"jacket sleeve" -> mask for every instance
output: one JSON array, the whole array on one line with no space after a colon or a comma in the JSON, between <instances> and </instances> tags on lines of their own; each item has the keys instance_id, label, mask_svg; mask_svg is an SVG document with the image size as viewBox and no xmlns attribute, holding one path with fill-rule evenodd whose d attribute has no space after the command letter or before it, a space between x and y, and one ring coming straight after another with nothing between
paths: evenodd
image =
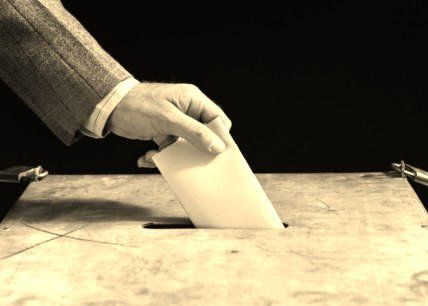
<instances>
[{"instance_id":1,"label":"jacket sleeve","mask_svg":"<svg viewBox=\"0 0 428 306\"><path fill-rule=\"evenodd\" d=\"M98 102L112 90L119 82L130 77L130 74L105 52L77 20L65 10L60 1L52 0L0 0L0 76L38 116L65 144L70 145L76 138L76 133L88 119Z\"/></svg>"}]
</instances>

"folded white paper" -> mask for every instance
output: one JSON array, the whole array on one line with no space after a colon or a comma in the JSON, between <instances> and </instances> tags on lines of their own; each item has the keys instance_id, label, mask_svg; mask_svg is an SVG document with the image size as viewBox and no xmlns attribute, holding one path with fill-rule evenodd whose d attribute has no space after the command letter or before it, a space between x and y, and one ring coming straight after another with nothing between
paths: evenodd
<instances>
[{"instance_id":1,"label":"folded white paper","mask_svg":"<svg viewBox=\"0 0 428 306\"><path fill-rule=\"evenodd\" d=\"M284 227L276 211L240 151L233 139L224 126L219 117L206 125L224 140L227 150L217 155L202 152L187 141L181 138L174 143L153 156L153 160L195 226L207 228L253 228L280 229Z\"/></svg>"}]
</instances>

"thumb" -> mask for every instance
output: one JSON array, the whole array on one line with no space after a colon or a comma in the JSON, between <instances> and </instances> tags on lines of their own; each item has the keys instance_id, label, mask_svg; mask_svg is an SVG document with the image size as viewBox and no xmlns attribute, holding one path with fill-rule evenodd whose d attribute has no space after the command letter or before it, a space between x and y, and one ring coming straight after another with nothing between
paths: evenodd
<instances>
[{"instance_id":1,"label":"thumb","mask_svg":"<svg viewBox=\"0 0 428 306\"><path fill-rule=\"evenodd\" d=\"M200 150L208 152L213 154L217 154L223 152L226 147L224 142L212 131L208 127L189 116L177 110L174 115L175 117L171 122L169 134L182 137L187 140Z\"/></svg>"},{"instance_id":2,"label":"thumb","mask_svg":"<svg viewBox=\"0 0 428 306\"><path fill-rule=\"evenodd\" d=\"M152 157L160 151L155 150L151 150L147 152L144 155L139 157L137 161L137 166L140 168L156 168L156 166L153 161Z\"/></svg>"}]
</instances>

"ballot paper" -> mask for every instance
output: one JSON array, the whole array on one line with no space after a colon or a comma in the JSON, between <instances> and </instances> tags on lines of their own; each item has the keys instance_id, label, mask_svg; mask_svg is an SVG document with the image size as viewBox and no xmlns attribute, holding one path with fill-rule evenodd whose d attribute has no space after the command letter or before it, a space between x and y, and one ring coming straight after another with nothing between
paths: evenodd
<instances>
[{"instance_id":1,"label":"ballot paper","mask_svg":"<svg viewBox=\"0 0 428 306\"><path fill-rule=\"evenodd\" d=\"M180 138L174 143L153 156L153 160L188 215L195 227L210 228L241 228L280 229L284 227L277 213L263 189L244 158L229 132L226 129L221 119L217 118L206 125L219 136L226 145L226 150L218 155L203 152L184 139Z\"/></svg>"}]
</instances>

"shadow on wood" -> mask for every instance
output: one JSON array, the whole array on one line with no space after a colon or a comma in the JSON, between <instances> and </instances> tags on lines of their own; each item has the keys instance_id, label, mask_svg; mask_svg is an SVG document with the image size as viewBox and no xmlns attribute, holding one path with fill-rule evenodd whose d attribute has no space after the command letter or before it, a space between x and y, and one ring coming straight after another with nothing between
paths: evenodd
<instances>
[{"instance_id":1,"label":"shadow on wood","mask_svg":"<svg viewBox=\"0 0 428 306\"><path fill-rule=\"evenodd\" d=\"M8 215L8 220L20 219L24 222L34 223L62 221L63 222L106 222L129 221L151 221L177 223L183 224L190 223L189 218L162 216L157 216L155 210L148 208L122 202L100 199L80 200L74 200L70 199L60 200L56 199L54 202L49 200L42 200L34 201L28 200L22 201L22 205Z\"/></svg>"}]
</instances>

